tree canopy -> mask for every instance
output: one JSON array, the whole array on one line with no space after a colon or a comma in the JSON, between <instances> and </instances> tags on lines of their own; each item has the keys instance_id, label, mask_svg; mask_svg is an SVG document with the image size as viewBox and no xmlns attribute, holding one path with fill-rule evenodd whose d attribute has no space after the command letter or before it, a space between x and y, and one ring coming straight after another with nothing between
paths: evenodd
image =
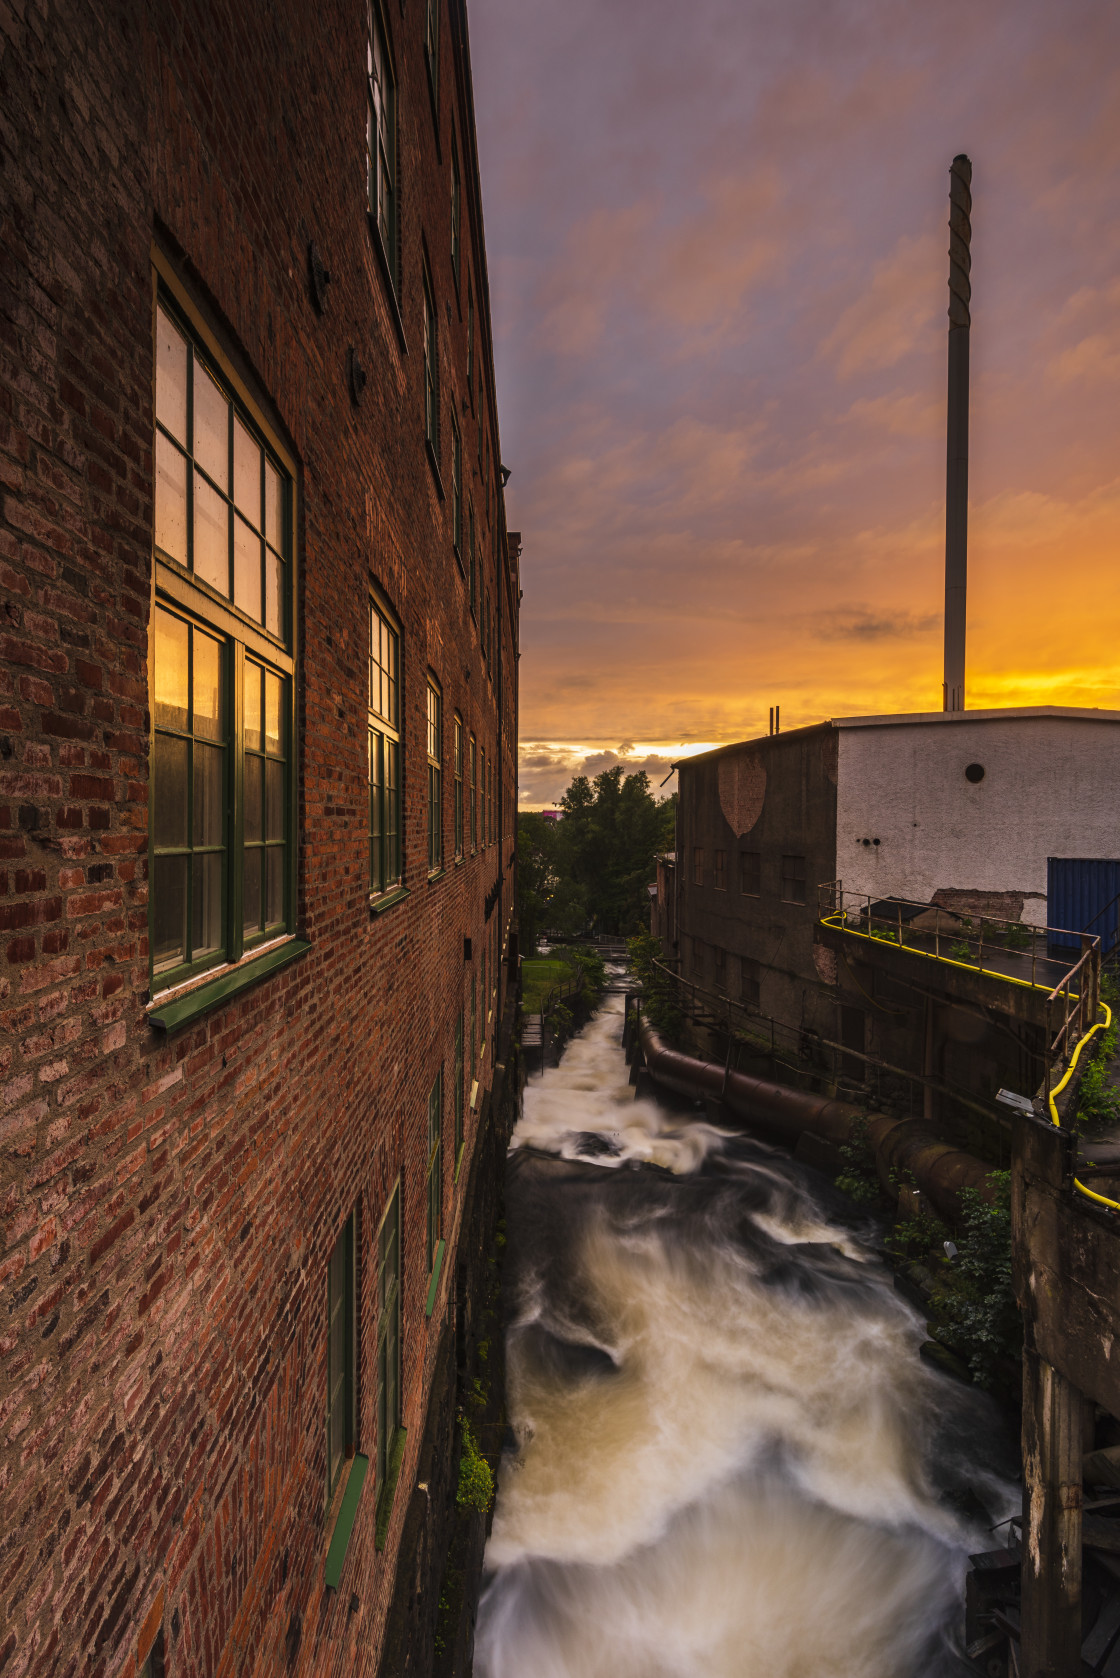
<instances>
[{"instance_id":1,"label":"tree canopy","mask_svg":"<svg viewBox=\"0 0 1120 1678\"><path fill-rule=\"evenodd\" d=\"M645 772L627 773L619 764L595 777L576 776L560 801L561 819L555 822L533 812L518 816L518 852L522 934L526 949L534 948L541 931L551 930L570 937L583 932L621 937L640 932L648 926L648 886L654 877L654 856L674 845L676 796L660 802L653 797Z\"/></svg>"}]
</instances>

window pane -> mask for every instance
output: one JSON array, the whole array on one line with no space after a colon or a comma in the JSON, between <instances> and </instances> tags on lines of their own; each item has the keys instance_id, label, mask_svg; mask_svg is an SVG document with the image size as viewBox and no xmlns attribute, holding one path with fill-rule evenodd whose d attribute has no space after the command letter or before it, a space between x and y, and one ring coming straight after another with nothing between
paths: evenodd
<instances>
[{"instance_id":1,"label":"window pane","mask_svg":"<svg viewBox=\"0 0 1120 1678\"><path fill-rule=\"evenodd\" d=\"M153 891L153 946L154 965L157 970L177 965L186 958L187 874L188 859L184 857L155 857L154 862Z\"/></svg>"},{"instance_id":2,"label":"window pane","mask_svg":"<svg viewBox=\"0 0 1120 1678\"><path fill-rule=\"evenodd\" d=\"M283 548L283 490L281 476L266 458L265 465L265 534L269 542L278 549Z\"/></svg>"},{"instance_id":3,"label":"window pane","mask_svg":"<svg viewBox=\"0 0 1120 1678\"><path fill-rule=\"evenodd\" d=\"M223 944L222 913L222 875L223 857L221 853L212 853L193 857L192 956L196 958L217 952Z\"/></svg>"},{"instance_id":4,"label":"window pane","mask_svg":"<svg viewBox=\"0 0 1120 1678\"><path fill-rule=\"evenodd\" d=\"M220 740L225 737L222 668L222 645L195 629L193 636L193 728L196 735L209 739Z\"/></svg>"},{"instance_id":5,"label":"window pane","mask_svg":"<svg viewBox=\"0 0 1120 1678\"><path fill-rule=\"evenodd\" d=\"M185 730L188 725L188 658L189 630L186 623L157 607L155 617L155 726Z\"/></svg>"},{"instance_id":6,"label":"window pane","mask_svg":"<svg viewBox=\"0 0 1120 1678\"><path fill-rule=\"evenodd\" d=\"M246 933L251 934L259 930L261 924L263 851L258 848L246 850L244 854L243 899L243 926Z\"/></svg>"},{"instance_id":7,"label":"window pane","mask_svg":"<svg viewBox=\"0 0 1120 1678\"><path fill-rule=\"evenodd\" d=\"M234 599L237 606L259 622L262 617L262 566L262 545L260 537L253 533L240 516L234 516Z\"/></svg>"},{"instance_id":8,"label":"window pane","mask_svg":"<svg viewBox=\"0 0 1120 1678\"><path fill-rule=\"evenodd\" d=\"M157 847L178 847L187 845L188 773L188 740L157 733L155 741L155 843Z\"/></svg>"},{"instance_id":9,"label":"window pane","mask_svg":"<svg viewBox=\"0 0 1120 1678\"><path fill-rule=\"evenodd\" d=\"M245 746L247 750L262 750L261 710L261 686L263 673L260 667L246 660L245 669Z\"/></svg>"},{"instance_id":10,"label":"window pane","mask_svg":"<svg viewBox=\"0 0 1120 1678\"><path fill-rule=\"evenodd\" d=\"M186 566L187 560L186 457L158 430L155 445L156 482L155 487L155 545L171 558Z\"/></svg>"},{"instance_id":11,"label":"window pane","mask_svg":"<svg viewBox=\"0 0 1120 1678\"><path fill-rule=\"evenodd\" d=\"M265 676L265 747L271 753L280 753L282 749L283 735L281 702L282 686L280 679L266 671Z\"/></svg>"},{"instance_id":12,"label":"window pane","mask_svg":"<svg viewBox=\"0 0 1120 1678\"><path fill-rule=\"evenodd\" d=\"M229 595L228 529L229 509L227 504L202 477L196 469L194 476L194 543L193 566L196 575L224 595Z\"/></svg>"},{"instance_id":13,"label":"window pane","mask_svg":"<svg viewBox=\"0 0 1120 1678\"><path fill-rule=\"evenodd\" d=\"M265 626L268 631L279 638L283 635L284 566L280 557L270 549L265 549Z\"/></svg>"},{"instance_id":14,"label":"window pane","mask_svg":"<svg viewBox=\"0 0 1120 1678\"><path fill-rule=\"evenodd\" d=\"M194 455L196 461L223 491L228 492L228 435L229 405L226 397L196 356L194 360Z\"/></svg>"},{"instance_id":15,"label":"window pane","mask_svg":"<svg viewBox=\"0 0 1120 1678\"><path fill-rule=\"evenodd\" d=\"M224 844L224 749L218 746L208 746L196 741L194 748L194 770L193 843L199 847Z\"/></svg>"},{"instance_id":16,"label":"window pane","mask_svg":"<svg viewBox=\"0 0 1120 1678\"><path fill-rule=\"evenodd\" d=\"M261 524L261 449L239 417L234 417L234 496L236 505L250 523L259 529Z\"/></svg>"},{"instance_id":17,"label":"window pane","mask_svg":"<svg viewBox=\"0 0 1120 1678\"><path fill-rule=\"evenodd\" d=\"M244 762L244 836L246 843L260 841L263 837L263 785L264 759L247 755Z\"/></svg>"},{"instance_id":18,"label":"window pane","mask_svg":"<svg viewBox=\"0 0 1120 1678\"><path fill-rule=\"evenodd\" d=\"M265 837L269 840L283 840L285 836L285 764L279 760L269 760L266 764L266 832Z\"/></svg>"},{"instance_id":19,"label":"window pane","mask_svg":"<svg viewBox=\"0 0 1120 1678\"><path fill-rule=\"evenodd\" d=\"M384 806L386 871L386 883L391 883L400 877L401 865L399 791L399 746L397 742L386 738L384 742L384 762L385 784Z\"/></svg>"},{"instance_id":20,"label":"window pane","mask_svg":"<svg viewBox=\"0 0 1120 1678\"><path fill-rule=\"evenodd\" d=\"M274 925L284 920L284 902L285 850L282 846L269 847L266 853L267 890L265 922L269 925Z\"/></svg>"},{"instance_id":21,"label":"window pane","mask_svg":"<svg viewBox=\"0 0 1120 1678\"><path fill-rule=\"evenodd\" d=\"M184 338L161 306L157 311L156 354L156 417L185 446L187 439L186 415L187 369L187 346Z\"/></svg>"}]
</instances>

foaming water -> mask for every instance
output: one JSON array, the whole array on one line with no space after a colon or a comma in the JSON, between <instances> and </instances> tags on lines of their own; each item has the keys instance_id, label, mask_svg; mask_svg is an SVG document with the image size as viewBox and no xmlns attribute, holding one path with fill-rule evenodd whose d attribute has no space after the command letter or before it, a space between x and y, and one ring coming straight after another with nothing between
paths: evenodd
<instances>
[{"instance_id":1,"label":"foaming water","mask_svg":"<svg viewBox=\"0 0 1120 1678\"><path fill-rule=\"evenodd\" d=\"M997 1425L982 1400L932 1372L917 1357L924 1326L902 1302L841 1198L782 1152L634 1098L620 1046L621 1000L611 997L557 1067L530 1083L510 1154L511 1321L508 1333L508 1403L517 1445L503 1461L476 1639L476 1678L926 1678L969 1670L954 1650L966 1553L991 1544L984 1528L1011 1511L1009 1487L980 1466L998 1448ZM968 1486L979 1526L960 1513Z\"/></svg>"}]
</instances>

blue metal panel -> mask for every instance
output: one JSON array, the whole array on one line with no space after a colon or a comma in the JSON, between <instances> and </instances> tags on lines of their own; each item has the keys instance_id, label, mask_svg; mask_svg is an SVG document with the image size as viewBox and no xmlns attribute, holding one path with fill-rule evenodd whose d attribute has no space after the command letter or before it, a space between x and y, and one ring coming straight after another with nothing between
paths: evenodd
<instances>
[{"instance_id":1,"label":"blue metal panel","mask_svg":"<svg viewBox=\"0 0 1120 1678\"><path fill-rule=\"evenodd\" d=\"M1077 934L1083 931L1101 937L1102 954L1107 954L1116 943L1120 929L1120 859L1086 859L1048 858L1048 891L1047 920L1051 927L1061 929L1067 935L1049 940L1055 944L1075 947L1080 943Z\"/></svg>"}]
</instances>

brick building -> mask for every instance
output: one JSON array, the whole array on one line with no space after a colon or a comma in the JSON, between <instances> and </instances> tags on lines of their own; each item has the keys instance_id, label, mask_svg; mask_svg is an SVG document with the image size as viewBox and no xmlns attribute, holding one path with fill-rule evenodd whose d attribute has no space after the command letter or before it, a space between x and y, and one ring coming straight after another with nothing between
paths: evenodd
<instances>
[{"instance_id":1,"label":"brick building","mask_svg":"<svg viewBox=\"0 0 1120 1678\"><path fill-rule=\"evenodd\" d=\"M226 6L29 4L2 11L0 149L4 194L0 304L0 1290L0 1674L239 1674L376 1672L385 1642L398 1561L434 1393L470 1307L467 1258L486 1196L513 925L518 541L505 527L466 17L462 0L273 0Z\"/></svg>"}]
</instances>

